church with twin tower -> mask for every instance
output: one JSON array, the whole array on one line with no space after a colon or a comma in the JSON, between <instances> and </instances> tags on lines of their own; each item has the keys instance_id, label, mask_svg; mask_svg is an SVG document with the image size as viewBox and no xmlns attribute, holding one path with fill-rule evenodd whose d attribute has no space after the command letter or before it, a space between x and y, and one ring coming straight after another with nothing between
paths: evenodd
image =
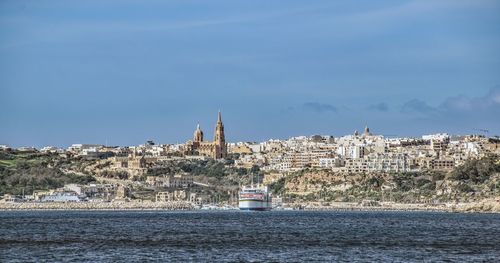
<instances>
[{"instance_id":1,"label":"church with twin tower","mask_svg":"<svg viewBox=\"0 0 500 263\"><path fill-rule=\"evenodd\" d=\"M198 124L197 128L194 133L193 140L186 143L186 154L193 155L200 155L207 156L211 157L215 159L221 159L227 157L227 145L225 141L224 128L222 121L221 112L219 111L216 125L214 135L214 141L210 142L205 142L203 136L203 132Z\"/></svg>"}]
</instances>

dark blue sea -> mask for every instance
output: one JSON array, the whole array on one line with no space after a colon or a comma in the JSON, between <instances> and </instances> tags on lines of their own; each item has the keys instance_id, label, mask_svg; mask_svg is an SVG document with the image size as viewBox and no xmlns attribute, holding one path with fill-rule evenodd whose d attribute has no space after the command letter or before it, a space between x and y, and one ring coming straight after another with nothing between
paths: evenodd
<instances>
[{"instance_id":1,"label":"dark blue sea","mask_svg":"<svg viewBox=\"0 0 500 263\"><path fill-rule=\"evenodd\" d=\"M227 212L190 212L92 211L88 212L64 211L25 212L0 212L0 262L137 262L154 261L169 262L379 262L500 262L500 214L468 214L413 212L299 212L292 211L252 212L231 211Z\"/></svg>"}]
</instances>

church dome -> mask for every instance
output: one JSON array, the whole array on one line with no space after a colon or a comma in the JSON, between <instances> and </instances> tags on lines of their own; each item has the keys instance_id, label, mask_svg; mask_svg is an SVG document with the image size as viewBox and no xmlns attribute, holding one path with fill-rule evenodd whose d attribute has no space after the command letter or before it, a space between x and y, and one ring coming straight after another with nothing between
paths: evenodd
<instances>
[{"instance_id":1,"label":"church dome","mask_svg":"<svg viewBox=\"0 0 500 263\"><path fill-rule=\"evenodd\" d=\"M194 133L194 141L197 142L202 142L203 140L203 133L201 129L200 130L200 126L198 123L197 128Z\"/></svg>"}]
</instances>

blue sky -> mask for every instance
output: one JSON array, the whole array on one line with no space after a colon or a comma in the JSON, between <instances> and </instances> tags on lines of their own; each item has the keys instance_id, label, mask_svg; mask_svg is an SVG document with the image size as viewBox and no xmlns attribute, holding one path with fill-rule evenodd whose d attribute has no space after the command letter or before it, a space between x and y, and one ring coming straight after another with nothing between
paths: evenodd
<instances>
[{"instance_id":1,"label":"blue sky","mask_svg":"<svg viewBox=\"0 0 500 263\"><path fill-rule=\"evenodd\" d=\"M437 132L460 134L478 133L475 129L489 129L491 135L500 135L500 1L207 1L99 1L30 1L0 1L0 144L41 146L48 145L66 146L72 143L106 143L116 145L139 144L150 138L159 143L184 142L191 137L198 121L208 138L212 138L217 112L221 108L228 141L256 141L300 135L322 134L343 135L368 125L375 134L411 136Z\"/></svg>"}]
</instances>

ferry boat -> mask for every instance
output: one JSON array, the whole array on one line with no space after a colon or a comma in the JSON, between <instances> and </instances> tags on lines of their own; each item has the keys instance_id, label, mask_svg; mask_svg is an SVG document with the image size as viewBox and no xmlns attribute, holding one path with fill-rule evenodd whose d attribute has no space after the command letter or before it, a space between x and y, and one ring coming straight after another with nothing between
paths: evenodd
<instances>
[{"instance_id":1,"label":"ferry boat","mask_svg":"<svg viewBox=\"0 0 500 263\"><path fill-rule=\"evenodd\" d=\"M264 211L271 210L272 206L272 199L271 195L268 191L267 187L256 187L251 186L247 187L243 187L239 194L239 209L241 210L260 211Z\"/></svg>"}]
</instances>

